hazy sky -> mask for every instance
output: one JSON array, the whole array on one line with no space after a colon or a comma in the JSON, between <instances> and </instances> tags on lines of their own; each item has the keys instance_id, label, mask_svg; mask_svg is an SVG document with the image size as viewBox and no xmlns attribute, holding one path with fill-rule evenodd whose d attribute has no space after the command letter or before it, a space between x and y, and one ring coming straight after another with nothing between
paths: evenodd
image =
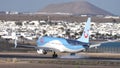
<instances>
[{"instance_id":1,"label":"hazy sky","mask_svg":"<svg viewBox=\"0 0 120 68\"><path fill-rule=\"evenodd\" d=\"M73 1L77 1L75 0L0 0L0 11L11 11L26 12L33 12L37 11L41 9L49 4L56 3L68 2ZM120 7L119 9L120 5L120 0L86 0L93 4L99 7L112 13L120 16ZM80 0L76 0L78 1Z\"/></svg>"}]
</instances>

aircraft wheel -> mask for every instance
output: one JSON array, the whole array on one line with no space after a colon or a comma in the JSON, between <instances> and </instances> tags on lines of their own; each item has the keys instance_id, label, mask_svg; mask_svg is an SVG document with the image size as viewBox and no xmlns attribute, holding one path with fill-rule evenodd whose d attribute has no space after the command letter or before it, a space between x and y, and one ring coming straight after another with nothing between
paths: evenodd
<instances>
[{"instance_id":1,"label":"aircraft wheel","mask_svg":"<svg viewBox=\"0 0 120 68\"><path fill-rule=\"evenodd\" d=\"M53 57L52 55L53 58L57 58L58 56L54 51Z\"/></svg>"},{"instance_id":2,"label":"aircraft wheel","mask_svg":"<svg viewBox=\"0 0 120 68\"><path fill-rule=\"evenodd\" d=\"M42 53L45 55L48 53L45 51Z\"/></svg>"}]
</instances>

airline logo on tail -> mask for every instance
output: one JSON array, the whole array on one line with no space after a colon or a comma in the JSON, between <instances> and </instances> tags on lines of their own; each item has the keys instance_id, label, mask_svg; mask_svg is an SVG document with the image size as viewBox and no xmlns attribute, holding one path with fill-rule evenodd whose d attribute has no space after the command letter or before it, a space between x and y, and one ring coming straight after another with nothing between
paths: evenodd
<instances>
[{"instance_id":1,"label":"airline logo on tail","mask_svg":"<svg viewBox=\"0 0 120 68\"><path fill-rule=\"evenodd\" d=\"M89 30L88 29L86 33L84 30L84 37L87 38L88 38L89 34L88 35Z\"/></svg>"}]
</instances>

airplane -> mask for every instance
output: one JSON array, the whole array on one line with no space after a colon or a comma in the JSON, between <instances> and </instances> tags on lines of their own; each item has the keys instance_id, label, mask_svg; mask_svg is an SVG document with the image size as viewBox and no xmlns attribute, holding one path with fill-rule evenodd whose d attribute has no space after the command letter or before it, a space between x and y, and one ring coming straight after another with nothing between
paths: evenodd
<instances>
[{"instance_id":1,"label":"airplane","mask_svg":"<svg viewBox=\"0 0 120 68\"><path fill-rule=\"evenodd\" d=\"M37 53L40 54L44 54L44 55L48 53L49 52L53 52L53 53L52 57L55 58L59 57L58 56L57 52L66 53L70 53L70 55L75 55L77 53L81 52L90 48L96 47L100 46L100 44L92 45L90 45L89 39L90 35L89 31L90 31L91 22L91 18L89 17L87 20L86 25L85 23L85 27L83 31L82 36L78 39L74 40L62 38L53 37L47 36L39 37L37 41L36 42L37 46L26 46L29 47L35 47L33 48L37 49ZM17 41L15 41L15 49L18 45L17 44Z\"/></svg>"},{"instance_id":2,"label":"airplane","mask_svg":"<svg viewBox=\"0 0 120 68\"><path fill-rule=\"evenodd\" d=\"M37 40L37 44L38 50L36 51L40 54L47 54L47 51L50 51L55 52L53 54L53 58L55 58L59 56L55 53L57 52L67 53L71 53L71 55L75 55L74 54L82 51L88 48L89 48L89 39L90 33L89 32L91 24L90 25L91 21L91 18L88 18L87 23L86 22L85 28L81 37L82 38L80 38L76 40L67 39L61 38L51 37L47 36L41 37Z\"/></svg>"}]
</instances>

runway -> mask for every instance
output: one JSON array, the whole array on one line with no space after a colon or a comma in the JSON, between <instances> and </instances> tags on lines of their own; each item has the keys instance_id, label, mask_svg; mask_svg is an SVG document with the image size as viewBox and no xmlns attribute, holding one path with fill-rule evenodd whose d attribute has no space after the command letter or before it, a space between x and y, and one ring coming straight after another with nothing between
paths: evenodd
<instances>
[{"instance_id":1,"label":"runway","mask_svg":"<svg viewBox=\"0 0 120 68\"><path fill-rule=\"evenodd\" d=\"M101 54L94 53L96 54L92 53L79 53L77 56L77 58L73 57L75 58L71 57L73 58L68 57L70 58L66 58L70 55L66 54L60 54L62 53L58 54L61 55L57 58L52 58L52 54L50 53L46 55L40 55L36 53L0 53L0 66L4 68L34 68L32 67L37 68L43 68L41 67L46 68L75 68L73 67L80 68L107 68L105 67L114 68L119 68L120 66L120 55L118 54L108 54L108 57L106 52L106 54L100 53ZM79 55L79 59L78 57ZM104 55L106 56L103 56Z\"/></svg>"},{"instance_id":2,"label":"runway","mask_svg":"<svg viewBox=\"0 0 120 68\"><path fill-rule=\"evenodd\" d=\"M36 53L0 53L0 58L11 58L24 59L38 59L47 58L45 59L49 58L53 58L51 56L45 55L40 55Z\"/></svg>"},{"instance_id":3,"label":"runway","mask_svg":"<svg viewBox=\"0 0 120 68\"><path fill-rule=\"evenodd\" d=\"M75 56L71 56L67 53L63 54L65 53L62 54L62 53L57 54L60 56L57 58L52 58L52 53L48 53L47 55L44 55L36 53L11 53L7 52L9 53L0 53L0 59L12 58L23 59L30 60L30 59L34 60L35 59L39 60L44 59L70 59L79 60L77 59L81 60L79 59L90 60L113 60L120 61L120 54L116 54L104 53L79 53Z\"/></svg>"}]
</instances>

